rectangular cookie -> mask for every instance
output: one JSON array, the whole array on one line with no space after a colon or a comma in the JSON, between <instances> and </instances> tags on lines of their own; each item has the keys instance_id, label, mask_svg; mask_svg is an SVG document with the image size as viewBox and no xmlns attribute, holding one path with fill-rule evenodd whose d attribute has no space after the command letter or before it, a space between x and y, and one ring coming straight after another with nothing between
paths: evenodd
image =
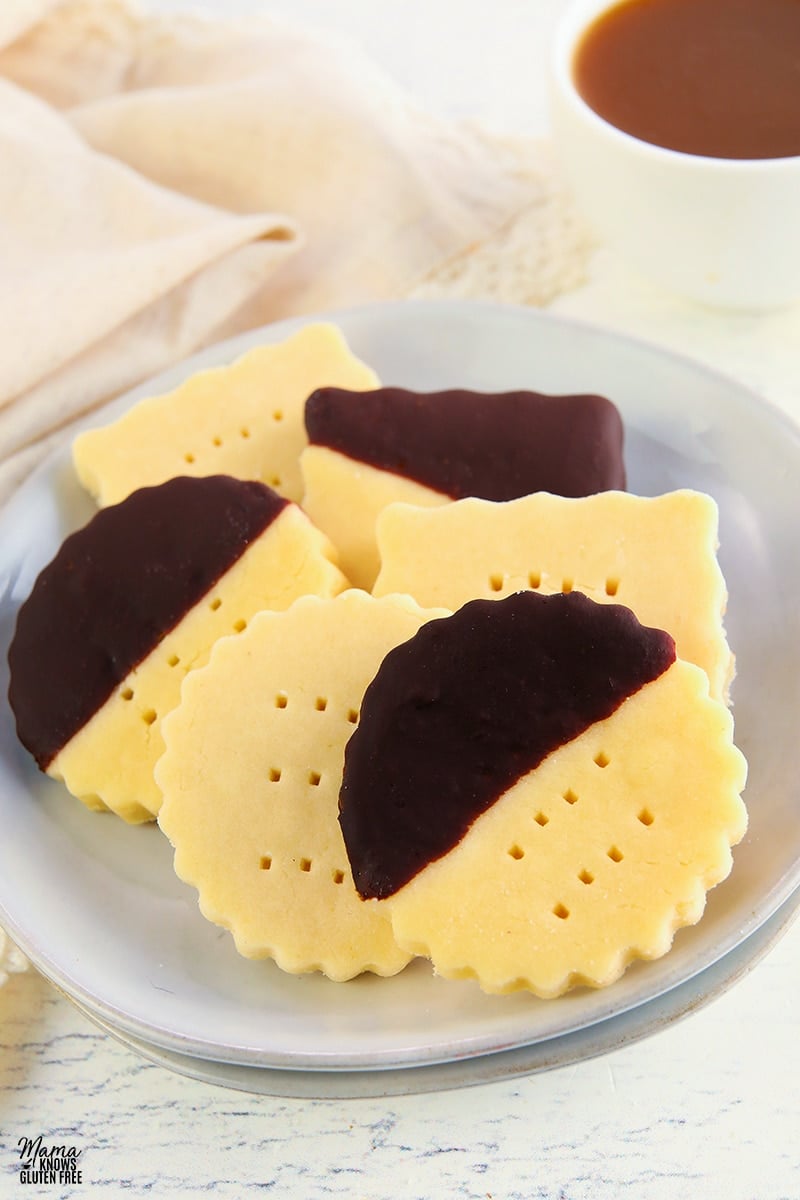
<instances>
[{"instance_id":1,"label":"rectangular cookie","mask_svg":"<svg viewBox=\"0 0 800 1200\"><path fill-rule=\"evenodd\" d=\"M356 390L376 386L377 375L351 353L340 330L330 323L317 323L306 326L281 342L256 347L230 364L197 372L172 391L144 399L111 424L79 434L73 445L73 461L80 481L102 507L120 501L132 491L180 475L201 476L222 473L267 484L288 499L298 501L303 497L298 458L307 442L303 417L306 396L322 384L337 384Z\"/></svg>"},{"instance_id":2,"label":"rectangular cookie","mask_svg":"<svg viewBox=\"0 0 800 1200\"><path fill-rule=\"evenodd\" d=\"M708 675L712 697L726 697L734 666L723 625L728 591L717 559L718 509L712 497L686 488L653 498L614 491L581 498L567 498L541 493L502 503L468 498L432 510L399 504L388 507L378 520L377 537L382 566L373 590L376 596L405 591L422 605L455 608L474 598L499 598L524 588L545 594L578 590L599 601L629 606L643 624L667 630L674 638L680 658L700 666Z\"/></svg>"}]
</instances>

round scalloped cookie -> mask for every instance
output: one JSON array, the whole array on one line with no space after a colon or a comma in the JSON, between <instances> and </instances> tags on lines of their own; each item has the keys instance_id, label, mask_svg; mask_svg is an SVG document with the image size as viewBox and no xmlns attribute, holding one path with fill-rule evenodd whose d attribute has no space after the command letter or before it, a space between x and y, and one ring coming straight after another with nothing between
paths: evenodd
<instances>
[{"instance_id":1,"label":"round scalloped cookie","mask_svg":"<svg viewBox=\"0 0 800 1200\"><path fill-rule=\"evenodd\" d=\"M747 817L739 795L745 781L744 761L731 742L732 719L724 706L708 698L706 677L692 665L677 661L666 674L626 701L616 714L546 760L483 815L459 845L387 900L397 941L410 952L427 955L440 975L451 978L474 977L485 991L501 993L525 988L544 998L556 997L575 985L606 986L618 979L632 959L655 959L670 950L676 929L701 919L707 891L729 875L732 848L744 835Z\"/></svg>"},{"instance_id":2,"label":"round scalloped cookie","mask_svg":"<svg viewBox=\"0 0 800 1200\"><path fill-rule=\"evenodd\" d=\"M230 930L242 956L274 959L283 970L294 973L318 970L333 980L345 980L365 971L392 976L412 957L395 944L387 911L375 902L361 900L355 890L337 818L344 748L356 725L363 694L386 653L443 610L424 611L406 596L378 600L353 589L332 600L300 599L284 613L260 613L240 637L217 644L206 667L187 678L180 707L164 722L165 753L155 770L164 798L158 821L175 848L176 874L198 890L200 909L208 919Z\"/></svg>"},{"instance_id":3,"label":"round scalloped cookie","mask_svg":"<svg viewBox=\"0 0 800 1200\"><path fill-rule=\"evenodd\" d=\"M386 659L364 698L360 726L348 747L341 796L341 823L359 893L379 897L391 915L395 938L409 952L429 956L437 973L449 978L474 977L488 993L528 989L542 998L556 997L575 985L605 986L615 981L633 958L655 959L670 948L676 928L699 920L708 890L728 875L733 847L745 833L745 760L732 741L732 719L724 704L709 697L707 677L699 668L676 659L666 634L642 627L623 606L597 604L578 594L541 597L526 591L496 602L477 601L426 627Z\"/></svg>"},{"instance_id":4,"label":"round scalloped cookie","mask_svg":"<svg viewBox=\"0 0 800 1200\"><path fill-rule=\"evenodd\" d=\"M261 484L218 476L173 479L154 488L140 489L118 505L105 508L65 541L52 563L44 569L20 612L9 656L11 671L10 700L16 715L19 736L44 770L92 809L114 811L128 822L152 821L162 801L152 770L162 751L161 720L179 701L182 682L189 671L203 664L217 639L239 633L258 610L287 608L301 594L335 595L348 584L334 562L334 549L300 509Z\"/></svg>"},{"instance_id":5,"label":"round scalloped cookie","mask_svg":"<svg viewBox=\"0 0 800 1200\"><path fill-rule=\"evenodd\" d=\"M298 458L307 441L304 426L304 406L308 395L321 385L339 385L356 391L377 386L376 374L352 354L337 326L314 322L281 342L255 347L230 365L198 371L170 393L141 400L113 424L81 433L73 444L73 460L79 479L101 506L116 503L137 488L153 485L177 475L201 476L221 473L265 483L287 498L299 502L303 492Z\"/></svg>"}]
</instances>

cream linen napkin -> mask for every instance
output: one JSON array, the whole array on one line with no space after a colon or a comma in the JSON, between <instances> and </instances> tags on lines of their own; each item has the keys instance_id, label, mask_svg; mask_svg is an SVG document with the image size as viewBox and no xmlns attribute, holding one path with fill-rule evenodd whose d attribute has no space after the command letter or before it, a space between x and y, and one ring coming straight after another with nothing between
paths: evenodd
<instances>
[{"instance_id":1,"label":"cream linen napkin","mask_svg":"<svg viewBox=\"0 0 800 1200\"><path fill-rule=\"evenodd\" d=\"M0 459L0 503L82 414L204 345L282 316L407 295L477 295L540 304L580 280L588 245L544 146L427 116L351 44L264 19L230 23L142 15L123 0L0 0ZM0 931L0 983L25 962Z\"/></svg>"},{"instance_id":2,"label":"cream linen napkin","mask_svg":"<svg viewBox=\"0 0 800 1200\"><path fill-rule=\"evenodd\" d=\"M122 0L7 0L0 7L0 329L0 503L76 417L201 346L278 317L414 293L482 291L539 303L574 280L583 252L542 148L423 114L352 45L264 19L233 23L141 15ZM516 243L510 286L498 289L498 236Z\"/></svg>"}]
</instances>

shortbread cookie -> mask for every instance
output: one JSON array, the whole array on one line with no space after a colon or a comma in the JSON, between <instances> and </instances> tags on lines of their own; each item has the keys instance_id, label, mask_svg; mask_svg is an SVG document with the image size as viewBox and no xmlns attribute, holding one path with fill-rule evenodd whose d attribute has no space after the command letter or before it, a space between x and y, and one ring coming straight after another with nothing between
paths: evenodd
<instances>
[{"instance_id":1,"label":"shortbread cookie","mask_svg":"<svg viewBox=\"0 0 800 1200\"><path fill-rule=\"evenodd\" d=\"M678 656L705 669L713 697L725 697L733 672L733 660L722 623L728 594L717 559L718 510L711 496L689 490L680 490L649 499L615 491L575 500L540 493L502 504L468 498L435 510L399 505L388 508L379 518L377 536L382 565L373 593L409 592L422 606L440 605L454 609L472 598L498 598L525 587L544 593L580 591L601 602L615 602L631 607L642 623L669 631L676 641Z\"/></svg>"},{"instance_id":2,"label":"shortbread cookie","mask_svg":"<svg viewBox=\"0 0 800 1200\"><path fill-rule=\"evenodd\" d=\"M152 772L162 750L161 719L178 703L182 680L192 668L202 665L216 639L243 630L254 613L264 608L285 609L301 594L335 595L347 582L332 561L333 549L300 509L261 484L212 475L201 479L176 478L157 487L138 490L120 504L101 510L84 528L68 537L20 610L9 657L11 669L10 697L20 739L48 774L59 779L90 808L112 810L130 822L149 820L158 812L161 797Z\"/></svg>"},{"instance_id":3,"label":"shortbread cookie","mask_svg":"<svg viewBox=\"0 0 800 1200\"><path fill-rule=\"evenodd\" d=\"M191 674L184 687L181 705L163 725L167 750L156 769L164 798L158 822L174 846L176 874L198 890L201 910L208 919L231 930L241 955L273 958L282 969L295 973L317 970L338 981L368 971L387 976L399 971L412 956L395 945L388 915L377 903L361 901L355 890L337 818L344 748L355 727L364 691L386 653L442 611L425 612L406 597L377 600L353 589L333 600L301 599L283 614L261 613L240 638L217 644L205 669Z\"/></svg>"},{"instance_id":4,"label":"shortbread cookie","mask_svg":"<svg viewBox=\"0 0 800 1200\"><path fill-rule=\"evenodd\" d=\"M315 392L307 401L305 419L310 444L301 457L305 510L339 548L343 569L357 586L371 588L379 568L374 526L381 509L394 501L434 507L469 495L499 501L543 491L572 497L625 487L622 420L611 401L596 395L552 396L523 391L492 394L461 390L425 394L392 387L356 393L328 386Z\"/></svg>"},{"instance_id":5,"label":"shortbread cookie","mask_svg":"<svg viewBox=\"0 0 800 1200\"><path fill-rule=\"evenodd\" d=\"M377 375L351 353L339 329L328 323L308 325L281 343L256 347L230 365L201 371L167 394L144 399L111 425L85 432L75 439L72 457L81 482L102 506L117 502L139 487L153 485L178 475L200 476L223 473L239 478L260 480L291 500L299 501L303 493L298 459L306 441L302 410L308 394L321 385L333 384L356 390L375 387Z\"/></svg>"},{"instance_id":6,"label":"shortbread cookie","mask_svg":"<svg viewBox=\"0 0 800 1200\"><path fill-rule=\"evenodd\" d=\"M732 720L725 706L709 697L706 674L674 657L674 642L662 631L644 628L624 606L595 603L578 593L542 596L523 591L500 601L472 601L448 619L432 622L387 656L363 700L359 726L347 748L339 815L357 887L364 897L383 897L398 942L409 951L430 956L437 972L450 978L473 977L490 993L526 988L543 997L557 996L578 983L600 987L616 981L632 958L656 958L669 950L676 929L701 918L707 890L729 874L732 848L746 831L746 813L741 797L747 766L732 740Z\"/></svg>"}]
</instances>

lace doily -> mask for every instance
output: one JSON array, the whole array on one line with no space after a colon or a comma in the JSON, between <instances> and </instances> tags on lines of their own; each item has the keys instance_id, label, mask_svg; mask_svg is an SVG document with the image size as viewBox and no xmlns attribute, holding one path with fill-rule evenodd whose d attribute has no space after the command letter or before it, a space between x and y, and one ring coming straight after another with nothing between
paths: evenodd
<instances>
[{"instance_id":1,"label":"lace doily","mask_svg":"<svg viewBox=\"0 0 800 1200\"><path fill-rule=\"evenodd\" d=\"M27 959L1 928L0 931L0 986L6 983L10 975L20 973L26 970L30 965Z\"/></svg>"}]
</instances>

